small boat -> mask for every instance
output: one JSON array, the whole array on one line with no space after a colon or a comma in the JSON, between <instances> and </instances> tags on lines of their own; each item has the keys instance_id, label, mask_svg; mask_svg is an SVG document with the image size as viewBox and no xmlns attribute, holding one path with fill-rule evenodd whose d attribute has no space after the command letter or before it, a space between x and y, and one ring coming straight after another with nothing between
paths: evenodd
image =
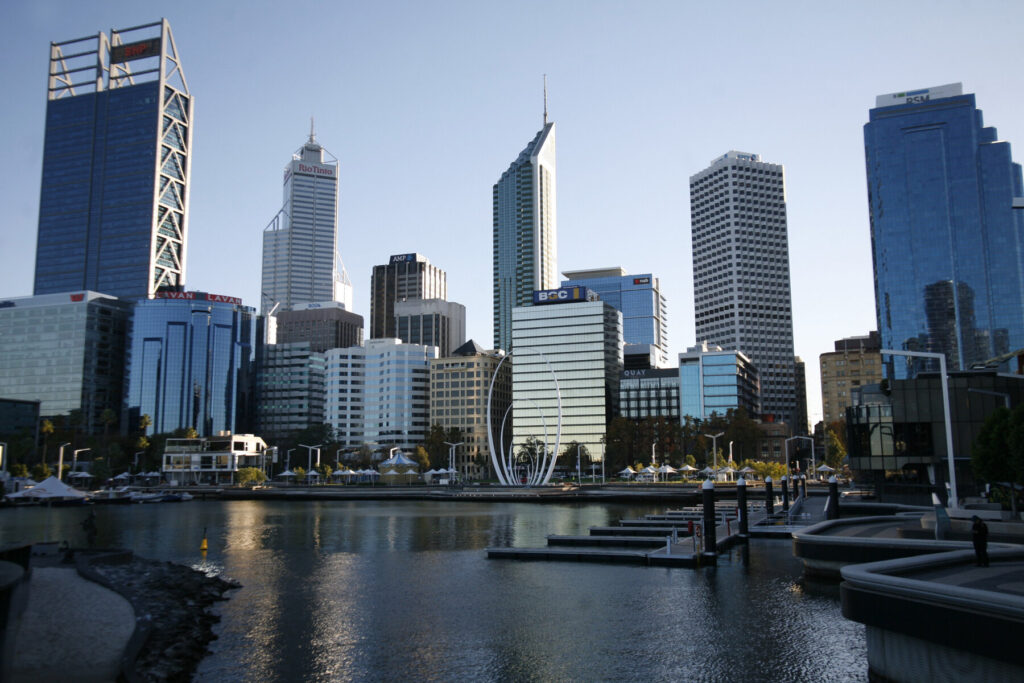
<instances>
[{"instance_id":1,"label":"small boat","mask_svg":"<svg viewBox=\"0 0 1024 683\"><path fill-rule=\"evenodd\" d=\"M154 503L163 501L164 495L162 492L149 492L133 491L131 494L131 502L136 503Z\"/></svg>"},{"instance_id":2,"label":"small boat","mask_svg":"<svg viewBox=\"0 0 1024 683\"><path fill-rule=\"evenodd\" d=\"M132 503L131 494L127 486L118 488L97 490L90 493L90 500L95 504L107 505L110 504L128 504Z\"/></svg>"}]
</instances>

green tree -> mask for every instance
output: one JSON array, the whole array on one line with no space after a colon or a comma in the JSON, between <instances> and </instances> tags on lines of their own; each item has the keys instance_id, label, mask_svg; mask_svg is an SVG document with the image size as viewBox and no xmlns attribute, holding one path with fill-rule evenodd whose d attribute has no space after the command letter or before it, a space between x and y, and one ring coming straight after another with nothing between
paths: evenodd
<instances>
[{"instance_id":1,"label":"green tree","mask_svg":"<svg viewBox=\"0 0 1024 683\"><path fill-rule=\"evenodd\" d=\"M441 423L435 422L431 426L421 447L424 449L428 456L427 461L428 468L432 469L447 468L448 456L448 446L444 444L447 439L447 434Z\"/></svg>"},{"instance_id":2,"label":"green tree","mask_svg":"<svg viewBox=\"0 0 1024 683\"><path fill-rule=\"evenodd\" d=\"M825 463L834 469L839 470L842 465L842 460L846 457L847 453L846 447L844 442L830 426L826 433L826 444Z\"/></svg>"},{"instance_id":3,"label":"green tree","mask_svg":"<svg viewBox=\"0 0 1024 683\"><path fill-rule=\"evenodd\" d=\"M43 449L41 463L45 463L46 459L48 442L50 436L52 436L55 430L55 427L53 423L50 419L43 419L40 425L39 431L43 436Z\"/></svg>"},{"instance_id":4,"label":"green tree","mask_svg":"<svg viewBox=\"0 0 1024 683\"><path fill-rule=\"evenodd\" d=\"M578 457L581 468L585 469L591 461L590 453L586 445L581 444L574 440L568 443L563 450L558 463L573 470L575 470Z\"/></svg>"},{"instance_id":5,"label":"green tree","mask_svg":"<svg viewBox=\"0 0 1024 683\"><path fill-rule=\"evenodd\" d=\"M239 468L236 474L236 482L242 486L253 484L259 484L266 481L266 475L261 469L254 467Z\"/></svg>"},{"instance_id":6,"label":"green tree","mask_svg":"<svg viewBox=\"0 0 1024 683\"><path fill-rule=\"evenodd\" d=\"M424 471L431 468L431 457L425 448L422 446L417 446L412 455L412 459L416 461L421 471ZM445 467L447 467L447 463L445 463Z\"/></svg>"},{"instance_id":7,"label":"green tree","mask_svg":"<svg viewBox=\"0 0 1024 683\"><path fill-rule=\"evenodd\" d=\"M90 469L90 472L96 481L100 483L104 482L111 477L111 471L107 459L101 457L93 458Z\"/></svg>"},{"instance_id":8,"label":"green tree","mask_svg":"<svg viewBox=\"0 0 1024 683\"><path fill-rule=\"evenodd\" d=\"M981 480L993 485L999 485L1003 483L1019 483L1024 481L1024 460L1021 456L1024 448L1024 403L1012 412L1003 407L997 408L986 420L972 448L972 467L976 476ZM1016 494L1011 488L1010 500L1013 516L1017 517Z\"/></svg>"},{"instance_id":9,"label":"green tree","mask_svg":"<svg viewBox=\"0 0 1024 683\"><path fill-rule=\"evenodd\" d=\"M691 454L687 454L685 457L685 465L688 465L692 467L696 465L696 458Z\"/></svg>"},{"instance_id":10,"label":"green tree","mask_svg":"<svg viewBox=\"0 0 1024 683\"><path fill-rule=\"evenodd\" d=\"M306 470L300 466L296 466L292 470L296 476L295 475L294 481L299 482L305 481L306 477Z\"/></svg>"},{"instance_id":11,"label":"green tree","mask_svg":"<svg viewBox=\"0 0 1024 683\"><path fill-rule=\"evenodd\" d=\"M605 447L606 466L612 471L620 471L631 463L635 462L643 456L639 451L639 438L637 424L628 418L616 417L608 424L603 440Z\"/></svg>"},{"instance_id":12,"label":"green tree","mask_svg":"<svg viewBox=\"0 0 1024 683\"><path fill-rule=\"evenodd\" d=\"M150 426L152 426L152 420L149 414L142 414L139 419L138 429L145 435Z\"/></svg>"},{"instance_id":13,"label":"green tree","mask_svg":"<svg viewBox=\"0 0 1024 683\"><path fill-rule=\"evenodd\" d=\"M32 478L37 481L41 481L53 475L53 473L50 467L45 463L40 463L32 467Z\"/></svg>"},{"instance_id":14,"label":"green tree","mask_svg":"<svg viewBox=\"0 0 1024 683\"><path fill-rule=\"evenodd\" d=\"M29 477L29 472L28 467L23 463L16 463L10 466L10 472L11 476L16 477Z\"/></svg>"}]
</instances>

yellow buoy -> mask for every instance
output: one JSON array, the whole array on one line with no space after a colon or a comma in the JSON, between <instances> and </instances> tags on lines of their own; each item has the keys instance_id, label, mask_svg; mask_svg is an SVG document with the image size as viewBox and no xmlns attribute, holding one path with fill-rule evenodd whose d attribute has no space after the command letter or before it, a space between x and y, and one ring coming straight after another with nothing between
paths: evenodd
<instances>
[{"instance_id":1,"label":"yellow buoy","mask_svg":"<svg viewBox=\"0 0 1024 683\"><path fill-rule=\"evenodd\" d=\"M200 550L204 552L208 550L208 543L206 531L204 527L204 532L202 540L200 546Z\"/></svg>"}]
</instances>

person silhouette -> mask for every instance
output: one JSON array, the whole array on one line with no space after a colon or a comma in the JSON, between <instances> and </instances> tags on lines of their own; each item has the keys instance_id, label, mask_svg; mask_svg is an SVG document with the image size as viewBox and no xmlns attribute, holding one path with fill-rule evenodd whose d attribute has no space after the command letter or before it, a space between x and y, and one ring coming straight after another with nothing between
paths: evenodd
<instances>
[{"instance_id":1,"label":"person silhouette","mask_svg":"<svg viewBox=\"0 0 1024 683\"><path fill-rule=\"evenodd\" d=\"M987 553L987 547L988 529L986 524L978 515L973 516L972 535L972 540L976 556L976 564L980 567L989 567L989 559Z\"/></svg>"}]
</instances>

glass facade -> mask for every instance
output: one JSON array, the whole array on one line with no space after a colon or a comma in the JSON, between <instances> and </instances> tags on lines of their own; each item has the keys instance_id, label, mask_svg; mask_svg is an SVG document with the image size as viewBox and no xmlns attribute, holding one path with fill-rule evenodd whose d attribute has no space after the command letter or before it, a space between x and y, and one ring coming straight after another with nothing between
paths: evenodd
<instances>
[{"instance_id":1,"label":"glass facade","mask_svg":"<svg viewBox=\"0 0 1024 683\"><path fill-rule=\"evenodd\" d=\"M312 350L310 342L297 342L263 346L257 376L257 430L264 438L273 439L281 438L293 432L324 424L324 383L325 361L323 353Z\"/></svg>"},{"instance_id":2,"label":"glass facade","mask_svg":"<svg viewBox=\"0 0 1024 683\"><path fill-rule=\"evenodd\" d=\"M662 417L677 422L680 418L679 406L680 384L680 375L676 369L656 369L624 370L620 377L618 415L629 419L640 420L647 418Z\"/></svg>"},{"instance_id":3,"label":"glass facade","mask_svg":"<svg viewBox=\"0 0 1024 683\"><path fill-rule=\"evenodd\" d=\"M512 440L518 448L531 436L554 448L559 404L555 390L555 378L560 389L562 414L561 445L576 441L586 446L593 459L603 458L604 446L602 442L608 422L615 413L619 390L619 380L623 367L622 314L607 302L594 301L513 308L512 338L514 347L512 382L513 398ZM505 448L510 443L506 427Z\"/></svg>"},{"instance_id":4,"label":"glass facade","mask_svg":"<svg viewBox=\"0 0 1024 683\"><path fill-rule=\"evenodd\" d=\"M577 271L562 273L567 279L562 281L561 287L585 286L621 312L623 316L623 342L628 345L640 344L654 346L657 350L657 363L659 367L668 367L667 305L661 293L659 279L648 273L628 276L622 268L608 271Z\"/></svg>"},{"instance_id":5,"label":"glass facade","mask_svg":"<svg viewBox=\"0 0 1024 683\"><path fill-rule=\"evenodd\" d=\"M152 423L147 433L164 433L191 427L202 437L215 436L223 431L234 433L251 432L254 412L254 358L257 335L255 309L242 306L240 300L201 292L170 293L181 298L159 298L137 302L135 307L128 362L129 384L127 406L129 428L135 428L141 415L149 415Z\"/></svg>"},{"instance_id":6,"label":"glass facade","mask_svg":"<svg viewBox=\"0 0 1024 683\"><path fill-rule=\"evenodd\" d=\"M959 83L920 91L880 97L864 129L877 317L883 348L944 353L949 370L963 369L1024 346L1024 217L1011 208L1014 197L1023 195L1021 167L1013 162L1009 143L998 141L996 129L984 126L973 94L962 95ZM914 368L889 360L887 371L892 378L905 378ZM915 360L914 367L937 369L937 363Z\"/></svg>"},{"instance_id":7,"label":"glass facade","mask_svg":"<svg viewBox=\"0 0 1024 683\"><path fill-rule=\"evenodd\" d=\"M103 431L102 414L105 409L120 411L123 392L126 334L130 319L131 304L96 292L77 292L18 298L0 302L0 397L38 402L39 415L49 417L81 411L81 427L86 433L97 434Z\"/></svg>"},{"instance_id":8,"label":"glass facade","mask_svg":"<svg viewBox=\"0 0 1024 683\"><path fill-rule=\"evenodd\" d=\"M743 353L735 351L707 350L702 347L697 347L679 355L679 396L681 415L705 420L715 413L723 416L730 410L743 407L751 417L761 414L760 385L758 371Z\"/></svg>"},{"instance_id":9,"label":"glass facade","mask_svg":"<svg viewBox=\"0 0 1024 683\"><path fill-rule=\"evenodd\" d=\"M760 398L764 417L792 424L797 416L797 405L784 170L781 165L761 161L759 155L730 151L690 178L691 217L696 341L743 352L760 369Z\"/></svg>"},{"instance_id":10,"label":"glass facade","mask_svg":"<svg viewBox=\"0 0 1024 683\"><path fill-rule=\"evenodd\" d=\"M396 326L396 336L407 343L438 347L440 356L445 357L465 343L465 307L461 304L434 299L399 301L394 304L394 318Z\"/></svg>"},{"instance_id":11,"label":"glass facade","mask_svg":"<svg viewBox=\"0 0 1024 683\"><path fill-rule=\"evenodd\" d=\"M509 351L512 347L513 310L517 307L532 306L533 291L557 288L557 266L556 170L555 157L555 124L546 122L543 128L502 175L493 188L493 323L495 348Z\"/></svg>"},{"instance_id":12,"label":"glass facade","mask_svg":"<svg viewBox=\"0 0 1024 683\"><path fill-rule=\"evenodd\" d=\"M178 78L149 79L153 74L131 79L115 78L95 64L113 60L106 36L52 45L49 101L47 106L34 287L36 295L88 289L124 298L142 299L162 287L178 287L184 283L184 274L193 104L177 62L169 26L164 22L132 31L161 29L152 58L132 64L151 62L158 73L173 62ZM69 85L80 72L97 70L93 82ZM131 71L128 65L114 63L109 70Z\"/></svg>"}]
</instances>

